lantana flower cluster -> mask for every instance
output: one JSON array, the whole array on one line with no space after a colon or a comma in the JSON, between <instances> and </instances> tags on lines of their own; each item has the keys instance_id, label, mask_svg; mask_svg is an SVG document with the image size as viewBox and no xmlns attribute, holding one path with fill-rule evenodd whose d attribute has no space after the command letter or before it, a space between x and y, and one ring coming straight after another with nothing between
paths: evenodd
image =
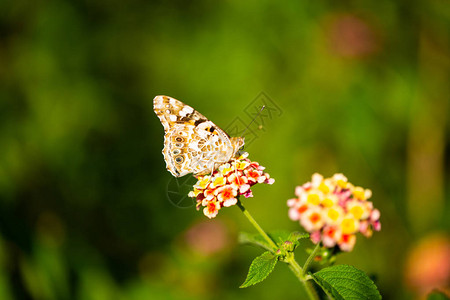
<instances>
[{"instance_id":1,"label":"lantana flower cluster","mask_svg":"<svg viewBox=\"0 0 450 300\"><path fill-rule=\"evenodd\" d=\"M367 200L372 196L371 190L353 186L343 174L336 174L329 178L324 179L322 175L314 173L311 181L297 187L295 191L296 198L288 200L289 214L290 219L297 221L310 233L311 240L315 243L322 242L325 247L331 248L337 245L341 251L351 251L355 245L356 239L356 233L360 232L367 237L371 237L373 230L378 231L381 229L379 210L374 208L372 202Z\"/></svg>"},{"instance_id":2,"label":"lantana flower cluster","mask_svg":"<svg viewBox=\"0 0 450 300\"><path fill-rule=\"evenodd\" d=\"M260 183L273 184L275 180L267 173L263 172L265 168L258 163L251 161L247 158L249 154L245 152L239 157L219 166L211 175L197 176L198 181L193 187L193 191L189 192L189 197L196 198L197 202L197 211L203 206L203 214L209 218L214 218L222 207L229 207L234 205L238 202L238 197L242 195L246 198L253 197L251 186Z\"/></svg>"}]
</instances>

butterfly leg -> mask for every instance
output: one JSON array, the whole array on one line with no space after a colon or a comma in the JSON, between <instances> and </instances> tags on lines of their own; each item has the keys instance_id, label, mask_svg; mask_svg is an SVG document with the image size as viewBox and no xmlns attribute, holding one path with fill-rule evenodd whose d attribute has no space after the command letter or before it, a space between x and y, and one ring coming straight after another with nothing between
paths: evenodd
<instances>
[{"instance_id":1,"label":"butterfly leg","mask_svg":"<svg viewBox=\"0 0 450 300\"><path fill-rule=\"evenodd\" d=\"M234 167L235 175L237 179L239 187L241 185L240 178L238 175L237 168L237 160L234 156Z\"/></svg>"},{"instance_id":2,"label":"butterfly leg","mask_svg":"<svg viewBox=\"0 0 450 300\"><path fill-rule=\"evenodd\" d=\"M213 164L210 174L210 175L207 185L209 184L213 176L213 173L215 169L215 164Z\"/></svg>"}]
</instances>

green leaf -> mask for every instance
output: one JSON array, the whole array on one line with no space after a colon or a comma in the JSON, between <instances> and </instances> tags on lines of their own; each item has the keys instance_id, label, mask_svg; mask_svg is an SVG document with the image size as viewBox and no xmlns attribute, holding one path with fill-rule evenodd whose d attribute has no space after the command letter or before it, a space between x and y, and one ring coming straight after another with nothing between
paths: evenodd
<instances>
[{"instance_id":1,"label":"green leaf","mask_svg":"<svg viewBox=\"0 0 450 300\"><path fill-rule=\"evenodd\" d=\"M276 231L270 232L268 234L271 239L277 243L281 243L288 240L288 239L290 235L291 234L287 231L280 230Z\"/></svg>"},{"instance_id":2,"label":"green leaf","mask_svg":"<svg viewBox=\"0 0 450 300\"><path fill-rule=\"evenodd\" d=\"M259 234L252 234L244 232L240 232L238 238L239 243L244 244L249 244L258 246L264 249L269 251L273 251L273 249L263 237Z\"/></svg>"},{"instance_id":3,"label":"green leaf","mask_svg":"<svg viewBox=\"0 0 450 300\"><path fill-rule=\"evenodd\" d=\"M277 262L277 257L268 251L262 254L254 259L250 266L248 274L246 279L244 283L239 288L245 288L260 282L264 280L273 270Z\"/></svg>"},{"instance_id":4,"label":"green leaf","mask_svg":"<svg viewBox=\"0 0 450 300\"><path fill-rule=\"evenodd\" d=\"M292 242L296 242L300 240L301 239L307 239L309 238L309 234L307 233L293 232L289 235L288 240Z\"/></svg>"},{"instance_id":5,"label":"green leaf","mask_svg":"<svg viewBox=\"0 0 450 300\"><path fill-rule=\"evenodd\" d=\"M427 300L446 300L450 299L448 296L438 290L433 290L429 295L428 293Z\"/></svg>"},{"instance_id":6,"label":"green leaf","mask_svg":"<svg viewBox=\"0 0 450 300\"><path fill-rule=\"evenodd\" d=\"M325 291L327 295L337 300L344 299L381 299L381 296L375 285L365 273L349 265L339 265L322 269L318 272L311 275L316 283Z\"/></svg>"}]
</instances>

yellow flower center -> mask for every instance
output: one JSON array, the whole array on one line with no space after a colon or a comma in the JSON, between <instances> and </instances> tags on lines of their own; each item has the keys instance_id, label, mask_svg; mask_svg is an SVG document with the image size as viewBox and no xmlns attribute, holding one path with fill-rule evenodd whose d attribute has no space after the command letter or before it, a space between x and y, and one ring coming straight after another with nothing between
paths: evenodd
<instances>
[{"instance_id":1,"label":"yellow flower center","mask_svg":"<svg viewBox=\"0 0 450 300\"><path fill-rule=\"evenodd\" d=\"M203 177L200 181L198 185L199 185L199 187L204 189L209 182L209 176L204 176L206 177Z\"/></svg>"},{"instance_id":2,"label":"yellow flower center","mask_svg":"<svg viewBox=\"0 0 450 300\"><path fill-rule=\"evenodd\" d=\"M354 197L361 200L366 200L365 196L365 192L363 188L361 187L356 187L353 192Z\"/></svg>"},{"instance_id":3,"label":"yellow flower center","mask_svg":"<svg viewBox=\"0 0 450 300\"><path fill-rule=\"evenodd\" d=\"M219 177L215 178L214 182L214 186L219 186L225 184L225 178L223 177Z\"/></svg>"},{"instance_id":4,"label":"yellow flower center","mask_svg":"<svg viewBox=\"0 0 450 300\"><path fill-rule=\"evenodd\" d=\"M339 212L338 211L334 209L330 209L328 212L328 216L331 220L335 221L337 220L339 216Z\"/></svg>"},{"instance_id":5,"label":"yellow flower center","mask_svg":"<svg viewBox=\"0 0 450 300\"><path fill-rule=\"evenodd\" d=\"M236 163L236 167L238 170L242 170L246 168L247 166L246 162L238 162Z\"/></svg>"},{"instance_id":6,"label":"yellow flower center","mask_svg":"<svg viewBox=\"0 0 450 300\"><path fill-rule=\"evenodd\" d=\"M329 198L325 198L322 202L322 205L325 207L332 207L334 205L333 201Z\"/></svg>"},{"instance_id":7,"label":"yellow flower center","mask_svg":"<svg viewBox=\"0 0 450 300\"><path fill-rule=\"evenodd\" d=\"M319 205L320 203L320 199L319 195L312 193L310 194L309 194L307 198L307 202L314 205Z\"/></svg>"},{"instance_id":8,"label":"yellow flower center","mask_svg":"<svg viewBox=\"0 0 450 300\"><path fill-rule=\"evenodd\" d=\"M361 219L361 217L364 212L362 207L360 206L355 206L351 208L349 212L356 218L354 219Z\"/></svg>"},{"instance_id":9,"label":"yellow flower center","mask_svg":"<svg viewBox=\"0 0 450 300\"><path fill-rule=\"evenodd\" d=\"M341 229L343 234L350 234L356 231L355 221L352 219L351 219L347 218L349 219L344 219L341 224Z\"/></svg>"},{"instance_id":10,"label":"yellow flower center","mask_svg":"<svg viewBox=\"0 0 450 300\"><path fill-rule=\"evenodd\" d=\"M318 189L324 193L325 194L329 193L330 192L330 188L323 182L319 185Z\"/></svg>"},{"instance_id":11,"label":"yellow flower center","mask_svg":"<svg viewBox=\"0 0 450 300\"><path fill-rule=\"evenodd\" d=\"M346 188L348 183L348 182L345 181L341 179L340 179L338 180L337 181L337 185L341 188Z\"/></svg>"},{"instance_id":12,"label":"yellow flower center","mask_svg":"<svg viewBox=\"0 0 450 300\"><path fill-rule=\"evenodd\" d=\"M231 167L229 168L224 168L221 173L224 175L228 174L232 169Z\"/></svg>"}]
</instances>

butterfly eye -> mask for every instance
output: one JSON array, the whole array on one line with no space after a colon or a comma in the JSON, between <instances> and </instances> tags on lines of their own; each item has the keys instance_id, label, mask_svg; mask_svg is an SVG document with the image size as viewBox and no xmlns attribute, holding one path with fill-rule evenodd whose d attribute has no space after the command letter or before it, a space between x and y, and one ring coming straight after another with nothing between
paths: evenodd
<instances>
[{"instance_id":1,"label":"butterfly eye","mask_svg":"<svg viewBox=\"0 0 450 300\"><path fill-rule=\"evenodd\" d=\"M175 143L175 147L180 148L183 146L181 143Z\"/></svg>"},{"instance_id":2,"label":"butterfly eye","mask_svg":"<svg viewBox=\"0 0 450 300\"><path fill-rule=\"evenodd\" d=\"M175 159L176 162L178 163L182 163L184 160L185 159L181 156L177 156Z\"/></svg>"},{"instance_id":3,"label":"butterfly eye","mask_svg":"<svg viewBox=\"0 0 450 300\"><path fill-rule=\"evenodd\" d=\"M175 155L176 155L180 154L180 150L179 149L175 149L172 153Z\"/></svg>"},{"instance_id":4,"label":"butterfly eye","mask_svg":"<svg viewBox=\"0 0 450 300\"><path fill-rule=\"evenodd\" d=\"M181 137L177 137L174 139L178 142L182 142L185 140Z\"/></svg>"}]
</instances>

